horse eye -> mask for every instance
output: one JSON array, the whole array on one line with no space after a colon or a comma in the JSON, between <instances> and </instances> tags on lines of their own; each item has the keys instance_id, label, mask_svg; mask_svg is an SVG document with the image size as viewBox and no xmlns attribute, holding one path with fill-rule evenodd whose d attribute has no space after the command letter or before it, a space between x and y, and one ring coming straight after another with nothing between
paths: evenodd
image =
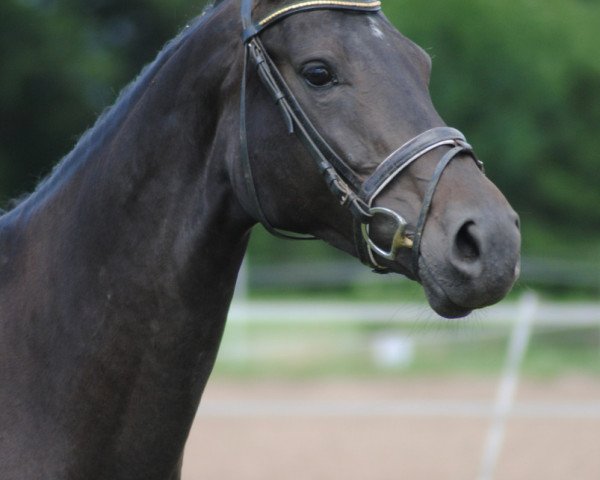
<instances>
[{"instance_id":1,"label":"horse eye","mask_svg":"<svg viewBox=\"0 0 600 480\"><path fill-rule=\"evenodd\" d=\"M337 84L337 79L333 73L326 66L322 65L310 65L303 68L302 75L309 85L316 87L324 87L329 85L333 85Z\"/></svg>"}]
</instances>

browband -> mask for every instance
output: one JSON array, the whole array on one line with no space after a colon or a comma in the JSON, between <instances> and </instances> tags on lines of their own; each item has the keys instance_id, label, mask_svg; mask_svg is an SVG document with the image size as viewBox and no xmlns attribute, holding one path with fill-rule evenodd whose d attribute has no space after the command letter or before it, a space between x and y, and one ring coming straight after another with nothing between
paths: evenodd
<instances>
[{"instance_id":1,"label":"browband","mask_svg":"<svg viewBox=\"0 0 600 480\"><path fill-rule=\"evenodd\" d=\"M293 14L312 10L327 9L334 9L353 10L363 12L378 12L381 8L381 1L377 0L308 0L290 4L275 11L269 14L257 22L247 21L244 22L243 40L245 44L253 37L257 35L272 24L284 18ZM245 12L246 21L251 18L251 12Z\"/></svg>"}]
</instances>

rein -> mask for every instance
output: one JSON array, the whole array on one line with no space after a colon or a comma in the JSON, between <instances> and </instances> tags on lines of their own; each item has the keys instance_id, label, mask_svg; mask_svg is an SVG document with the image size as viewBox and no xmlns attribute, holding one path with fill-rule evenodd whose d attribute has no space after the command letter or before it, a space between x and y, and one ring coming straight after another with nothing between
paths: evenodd
<instances>
[{"instance_id":1,"label":"rein","mask_svg":"<svg viewBox=\"0 0 600 480\"><path fill-rule=\"evenodd\" d=\"M359 177L318 132L304 111L260 40L260 33L271 25L293 14L320 9L353 11L373 15L381 10L381 2L377 0L346 1L342 0L317 0L296 2L273 12L256 22L252 18L253 0L242 0L241 11L243 32L242 38L245 49L240 99L240 128L241 160L243 164L244 179L250 198L252 213L270 233L278 237L300 240L314 239L314 236L283 231L276 228L267 219L260 203L252 173L246 126L246 97L248 64L249 58L256 68L263 84L267 89L280 109L289 134L295 133L312 156L329 189L341 205L349 209L353 217L355 243L358 256L362 262L380 273L389 273L389 269L380 265L376 257L394 261L401 248L412 248L413 272L418 276L421 239L436 188L446 166L460 154L469 154L482 170L482 163L475 157L472 149L461 132L449 127L434 128L417 136L390 154L363 183ZM372 206L375 199L389 183L410 165L431 151L442 146L451 147L438 164L428 186L412 239L406 235L407 221L392 209ZM386 216L394 222L397 227L389 250L382 249L370 238L369 227L376 216Z\"/></svg>"}]
</instances>

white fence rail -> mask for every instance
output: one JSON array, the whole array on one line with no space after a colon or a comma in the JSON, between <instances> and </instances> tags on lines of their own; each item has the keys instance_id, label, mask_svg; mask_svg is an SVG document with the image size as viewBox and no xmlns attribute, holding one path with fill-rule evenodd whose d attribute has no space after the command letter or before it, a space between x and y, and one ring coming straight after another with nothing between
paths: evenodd
<instances>
[{"instance_id":1,"label":"white fence rail","mask_svg":"<svg viewBox=\"0 0 600 480\"><path fill-rule=\"evenodd\" d=\"M312 301L308 300L294 301L250 301L238 300L231 306L228 322L233 323L257 322L262 323L298 323L302 324L319 323L359 324L370 323L384 323L388 324L405 323L417 324L420 320L431 321L446 321L436 315L425 304L397 303L343 302L339 301ZM561 303L542 301L538 304L536 326L567 326L571 327L600 326L600 303ZM479 322L487 324L510 324L516 321L519 304L503 302L497 305L474 313L473 317Z\"/></svg>"}]
</instances>

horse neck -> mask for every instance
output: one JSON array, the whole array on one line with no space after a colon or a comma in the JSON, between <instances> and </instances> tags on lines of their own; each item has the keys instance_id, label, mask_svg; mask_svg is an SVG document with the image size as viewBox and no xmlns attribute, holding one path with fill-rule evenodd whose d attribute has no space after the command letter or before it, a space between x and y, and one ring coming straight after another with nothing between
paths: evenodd
<instances>
[{"instance_id":1,"label":"horse neck","mask_svg":"<svg viewBox=\"0 0 600 480\"><path fill-rule=\"evenodd\" d=\"M100 125L90 132L47 182L6 220L16 227L11 237L14 255L0 277L1 315L15 320L11 326L0 325L13 354L0 371L0 381L14 384L10 394L0 384L0 403L18 408L24 404L17 396L27 397L28 412L18 426L20 441L69 459L67 452L76 447L79 453L66 463L82 478L84 470L92 476L109 465L131 466L141 478L164 478L179 458L202 391L214 362L237 274L246 246L248 224L229 183L226 165L236 154L235 88L233 79L240 76L231 53L240 35L223 27L223 22L208 22L186 35L133 86L129 95L113 108ZM107 478L121 478L117 472L106 471ZM26 378L16 370L27 364Z\"/></svg>"}]
</instances>

